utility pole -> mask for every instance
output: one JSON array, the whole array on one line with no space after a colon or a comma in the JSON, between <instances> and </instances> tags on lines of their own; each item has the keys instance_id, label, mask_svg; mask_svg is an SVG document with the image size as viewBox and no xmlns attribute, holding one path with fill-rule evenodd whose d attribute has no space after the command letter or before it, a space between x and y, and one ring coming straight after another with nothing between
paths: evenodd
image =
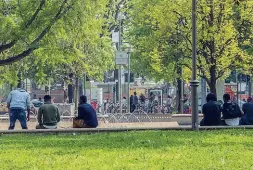
<instances>
[{"instance_id":1,"label":"utility pole","mask_svg":"<svg viewBox=\"0 0 253 170\"><path fill-rule=\"evenodd\" d=\"M48 95L51 95L51 85L50 78L48 78Z\"/></svg>"},{"instance_id":2,"label":"utility pole","mask_svg":"<svg viewBox=\"0 0 253 170\"><path fill-rule=\"evenodd\" d=\"M251 76L249 75L247 76L248 84L248 94L250 98L251 96L252 89L251 84ZM249 76L249 80L248 78Z\"/></svg>"},{"instance_id":3,"label":"utility pole","mask_svg":"<svg viewBox=\"0 0 253 170\"><path fill-rule=\"evenodd\" d=\"M131 47L129 45L128 50L128 93L127 91L128 97L128 105L127 108L129 114L130 112L130 57L131 53L130 55L131 51Z\"/></svg>"},{"instance_id":4,"label":"utility pole","mask_svg":"<svg viewBox=\"0 0 253 170\"><path fill-rule=\"evenodd\" d=\"M83 86L83 93L86 97L86 73L84 73Z\"/></svg>"},{"instance_id":5,"label":"utility pole","mask_svg":"<svg viewBox=\"0 0 253 170\"><path fill-rule=\"evenodd\" d=\"M122 69L121 65L119 65L119 69L118 80L119 86L118 84L119 89L118 87L119 93L118 91L119 97L120 113L121 115L122 113L122 72L121 68ZM122 15L122 13L119 13L119 18L118 16L119 24L119 38L118 47L118 51L121 51L121 45L122 41L121 36L121 30L122 18L123 20Z\"/></svg>"},{"instance_id":6,"label":"utility pole","mask_svg":"<svg viewBox=\"0 0 253 170\"><path fill-rule=\"evenodd\" d=\"M197 80L197 76L196 71L197 73L196 60L197 51L196 46L197 34L196 17L197 9L196 11L197 5L197 4L196 0L192 0L192 79L190 83L191 87L192 106L192 130L197 130L199 129L198 124L198 101L197 88L199 85L199 81Z\"/></svg>"},{"instance_id":7,"label":"utility pole","mask_svg":"<svg viewBox=\"0 0 253 170\"><path fill-rule=\"evenodd\" d=\"M205 103L205 99L207 94L206 95L207 91L206 82L204 78L201 78L201 106L202 108Z\"/></svg>"},{"instance_id":8,"label":"utility pole","mask_svg":"<svg viewBox=\"0 0 253 170\"><path fill-rule=\"evenodd\" d=\"M181 93L180 96L181 94L180 99L180 113L183 114L184 112L184 81L182 77L181 78L181 82L180 86L181 90L180 89ZM181 77L182 75L182 65L180 69L181 69Z\"/></svg>"}]
</instances>

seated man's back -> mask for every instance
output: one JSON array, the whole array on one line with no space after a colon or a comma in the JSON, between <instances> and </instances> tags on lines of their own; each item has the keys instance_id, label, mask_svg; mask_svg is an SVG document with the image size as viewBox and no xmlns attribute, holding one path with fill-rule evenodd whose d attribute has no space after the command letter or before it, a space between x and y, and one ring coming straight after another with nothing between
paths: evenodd
<instances>
[{"instance_id":1,"label":"seated man's back","mask_svg":"<svg viewBox=\"0 0 253 170\"><path fill-rule=\"evenodd\" d=\"M208 125L212 126L210 125L220 125L221 121L221 110L218 104L214 101L206 103L203 107L204 120L204 124L208 126Z\"/></svg>"},{"instance_id":2,"label":"seated man's back","mask_svg":"<svg viewBox=\"0 0 253 170\"><path fill-rule=\"evenodd\" d=\"M207 96L206 101L207 99L207 103L203 105L202 112L204 117L200 124L202 126L211 126L220 125L221 123L221 106L216 102L217 100L216 95L209 93Z\"/></svg>"},{"instance_id":3,"label":"seated man's back","mask_svg":"<svg viewBox=\"0 0 253 170\"><path fill-rule=\"evenodd\" d=\"M77 112L81 114L78 114L78 118L83 119L85 124L88 126L93 127L97 127L98 125L97 117L96 112L91 105L90 105L86 103L87 104L83 104L79 106L78 110L79 111Z\"/></svg>"},{"instance_id":4,"label":"seated man's back","mask_svg":"<svg viewBox=\"0 0 253 170\"><path fill-rule=\"evenodd\" d=\"M93 107L89 104L87 104L87 97L85 96L81 96L79 102L78 113L78 117L75 119L79 120L83 120L83 124L82 125L78 125L78 127L85 127L90 128L88 127L94 128L98 126L98 122L96 112Z\"/></svg>"},{"instance_id":5,"label":"seated man's back","mask_svg":"<svg viewBox=\"0 0 253 170\"><path fill-rule=\"evenodd\" d=\"M38 129L42 129L46 128L49 129L53 129L57 128L57 124L60 120L60 116L58 107L57 107L51 103L51 97L47 95L44 98L44 104L39 108L38 115L38 121L39 125L35 127Z\"/></svg>"},{"instance_id":6,"label":"seated man's back","mask_svg":"<svg viewBox=\"0 0 253 170\"><path fill-rule=\"evenodd\" d=\"M244 104L243 105L242 109L244 113L244 114L241 119L240 124L241 125L253 125L253 103L249 102Z\"/></svg>"}]
</instances>

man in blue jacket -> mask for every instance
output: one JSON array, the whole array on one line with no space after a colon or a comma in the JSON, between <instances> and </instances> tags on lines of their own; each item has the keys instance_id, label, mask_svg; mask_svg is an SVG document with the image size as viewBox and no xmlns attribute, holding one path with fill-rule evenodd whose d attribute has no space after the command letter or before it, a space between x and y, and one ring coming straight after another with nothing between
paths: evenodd
<instances>
[{"instance_id":1,"label":"man in blue jacket","mask_svg":"<svg viewBox=\"0 0 253 170\"><path fill-rule=\"evenodd\" d=\"M80 96L79 103L78 111L78 115L73 122L74 129L75 128L96 128L98 126L98 122L96 112L91 105L87 103L87 97L85 96Z\"/></svg>"},{"instance_id":2,"label":"man in blue jacket","mask_svg":"<svg viewBox=\"0 0 253 170\"><path fill-rule=\"evenodd\" d=\"M10 92L10 93L7 100L7 106L10 111L9 115L10 117L10 123L9 130L13 130L15 128L15 124L16 120L19 120L21 125L22 129L27 129L27 119L29 122L30 108L30 95L24 90L20 88L18 88L14 90ZM27 115L26 113L27 111Z\"/></svg>"},{"instance_id":3,"label":"man in blue jacket","mask_svg":"<svg viewBox=\"0 0 253 170\"><path fill-rule=\"evenodd\" d=\"M253 125L253 101L252 97L249 97L247 101L247 103L243 104L242 109L244 113L244 115L242 117L240 121L240 125Z\"/></svg>"}]
</instances>

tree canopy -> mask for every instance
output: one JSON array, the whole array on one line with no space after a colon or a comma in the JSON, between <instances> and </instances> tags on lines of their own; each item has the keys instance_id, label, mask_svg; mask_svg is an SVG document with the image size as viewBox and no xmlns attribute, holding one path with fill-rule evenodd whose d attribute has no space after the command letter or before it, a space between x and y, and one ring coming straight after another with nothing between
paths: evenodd
<instances>
[{"instance_id":1,"label":"tree canopy","mask_svg":"<svg viewBox=\"0 0 253 170\"><path fill-rule=\"evenodd\" d=\"M191 2L186 0L161 0L157 1L149 0L137 0L129 2L131 9L128 14L129 18L129 39L135 50L134 59L137 64L141 63L148 66L147 74L150 74L160 79L162 78L171 80L176 77L175 67L182 66L191 70ZM198 75L205 79L210 88L211 92L216 93L215 85L218 79L223 78L229 74L231 69L242 67L249 68L247 62L252 60L248 53L241 46L250 45L250 38L252 41L252 18L248 14L252 13L252 1L248 0L241 1L227 0L199 0L197 6L197 59Z\"/></svg>"},{"instance_id":2,"label":"tree canopy","mask_svg":"<svg viewBox=\"0 0 253 170\"><path fill-rule=\"evenodd\" d=\"M1 11L0 16L1 27L0 34L0 65L0 69L2 80L7 80L12 83L15 83L17 78L17 72L20 71L34 79L44 81L48 74L53 74L57 73L64 74L74 73L76 75L81 76L84 72L97 78L101 78L104 71L113 67L113 49L111 45L111 41L108 30L110 21L113 17L109 12L114 9L113 1L107 0L58 0L60 1L49 0L11 1L0 1L0 7Z\"/></svg>"}]
</instances>

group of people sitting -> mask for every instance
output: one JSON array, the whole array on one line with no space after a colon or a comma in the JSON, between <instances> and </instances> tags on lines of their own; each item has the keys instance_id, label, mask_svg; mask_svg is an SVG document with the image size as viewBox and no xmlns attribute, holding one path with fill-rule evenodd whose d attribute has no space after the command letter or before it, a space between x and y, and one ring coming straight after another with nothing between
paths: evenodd
<instances>
[{"instance_id":1,"label":"group of people sitting","mask_svg":"<svg viewBox=\"0 0 253 170\"><path fill-rule=\"evenodd\" d=\"M230 126L247 125L253 125L253 99L250 97L248 98L247 103L243 104L242 109L240 107L236 102L231 101L230 96L229 94L224 94L223 97L224 103L222 106L221 104L217 102L217 98L215 94L211 93L209 93L206 98L207 103L203 105L202 111L204 118L201 120L200 125L203 126L213 126L226 125Z\"/></svg>"},{"instance_id":2,"label":"group of people sitting","mask_svg":"<svg viewBox=\"0 0 253 170\"><path fill-rule=\"evenodd\" d=\"M22 129L28 129L27 125L27 121L29 121L30 117L30 95L24 90L19 88L12 91L9 95L7 101L7 106L9 110L10 123L9 130L15 129L16 120L19 120L21 125ZM60 115L58 107L51 102L51 95L44 95L44 104L39 108L37 117L38 123L35 129L57 129L57 123L60 122ZM98 122L96 112L91 105L87 103L87 96L80 96L79 103L78 112L78 116L73 119L73 128L95 128L98 126Z\"/></svg>"}]
</instances>

